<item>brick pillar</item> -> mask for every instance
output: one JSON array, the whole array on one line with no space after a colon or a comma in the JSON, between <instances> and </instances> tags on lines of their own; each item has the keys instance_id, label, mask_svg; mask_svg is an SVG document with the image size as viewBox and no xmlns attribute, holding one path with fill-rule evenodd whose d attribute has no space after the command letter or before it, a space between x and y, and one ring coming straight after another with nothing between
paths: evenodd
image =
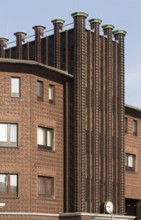
<instances>
[{"instance_id":1,"label":"brick pillar","mask_svg":"<svg viewBox=\"0 0 141 220\"><path fill-rule=\"evenodd\" d=\"M35 30L35 59L37 62L41 62L41 37L43 36L43 32L45 28L45 27L41 25L37 25L32 28Z\"/></svg>"},{"instance_id":2,"label":"brick pillar","mask_svg":"<svg viewBox=\"0 0 141 220\"><path fill-rule=\"evenodd\" d=\"M106 181L105 186L106 184L105 191L105 200L108 200L113 201L113 140L112 136L113 122L113 60L112 35L112 31L114 27L113 25L105 25L101 27L103 27L105 38L105 84L105 100L106 98L105 107L105 127L106 131L105 140L105 164L106 170L105 177Z\"/></svg>"},{"instance_id":3,"label":"brick pillar","mask_svg":"<svg viewBox=\"0 0 141 220\"><path fill-rule=\"evenodd\" d=\"M0 38L0 58L5 58L5 48L7 47L7 43L8 39L4 38Z\"/></svg>"},{"instance_id":4,"label":"brick pillar","mask_svg":"<svg viewBox=\"0 0 141 220\"><path fill-rule=\"evenodd\" d=\"M18 59L22 59L23 55L22 50L22 44L25 40L26 33L22 32L17 32L13 34L16 36L16 58Z\"/></svg>"},{"instance_id":5,"label":"brick pillar","mask_svg":"<svg viewBox=\"0 0 141 220\"><path fill-rule=\"evenodd\" d=\"M127 32L123 30L119 30L113 32L116 40L118 44L117 46L118 54L117 52L118 68L118 110L119 114L118 119L118 134L119 138L118 147L118 153L119 157L118 168L119 172L118 174L119 192L118 194L119 214L124 214L125 212L125 189L124 191L125 183L125 159L124 138L124 70L124 52L125 54L124 47L124 40L126 33Z\"/></svg>"},{"instance_id":6,"label":"brick pillar","mask_svg":"<svg viewBox=\"0 0 141 220\"><path fill-rule=\"evenodd\" d=\"M51 22L54 24L54 67L59 68L60 70L61 64L61 55L60 57L61 53L61 33L64 22L64 20L60 19L56 19Z\"/></svg>"},{"instance_id":7,"label":"brick pillar","mask_svg":"<svg viewBox=\"0 0 141 220\"><path fill-rule=\"evenodd\" d=\"M72 14L72 16L74 20L74 110L75 114L74 123L74 134L75 162L75 211L81 212L85 212L86 210L85 206L86 196L86 183L85 174L86 162L85 164L86 151L85 118L85 113L86 105L85 107L86 98L86 94L85 90L86 90L85 84L86 66L86 37L85 20L87 16L87 14L83 12L77 12Z\"/></svg>"},{"instance_id":8,"label":"brick pillar","mask_svg":"<svg viewBox=\"0 0 141 220\"><path fill-rule=\"evenodd\" d=\"M92 49L92 95L91 93L92 99L92 130L93 136L92 134L93 139L92 150L91 148L92 154L92 159L93 157L92 163L92 167L94 167L94 169L92 172L92 179L93 183L92 185L94 186L91 192L92 200L92 208L93 206L92 212L99 213L100 211L100 186L99 182L100 178L100 166L99 168L100 160L100 144L99 140L100 120L100 34L99 36L100 25L102 21L99 19L93 19L89 20L93 36Z\"/></svg>"}]
</instances>

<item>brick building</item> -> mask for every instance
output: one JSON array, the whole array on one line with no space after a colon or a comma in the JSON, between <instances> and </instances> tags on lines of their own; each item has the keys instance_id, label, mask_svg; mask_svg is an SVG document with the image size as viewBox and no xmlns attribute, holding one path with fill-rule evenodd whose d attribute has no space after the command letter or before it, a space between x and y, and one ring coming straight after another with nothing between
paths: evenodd
<instances>
[{"instance_id":1,"label":"brick building","mask_svg":"<svg viewBox=\"0 0 141 220\"><path fill-rule=\"evenodd\" d=\"M89 19L89 29L86 25L87 14L83 12L72 13L73 21L73 26L69 29L63 31L64 20L60 19L53 20L54 34L43 37L45 27L41 25L34 26L35 38L32 42L26 42L26 32L16 32L16 46L6 48L8 39L0 38L0 114L0 159L1 163L0 170L0 205L5 205L0 211L0 219L24 220L29 219L35 220L62 219L108 219L112 218L123 219L133 219L133 217L125 216L125 160L124 137L124 39L126 32L122 30L113 31L114 26L110 24L101 26L104 34L100 34L101 24L101 19ZM106 210L107 201L113 202L114 210Z\"/></svg>"}]
</instances>

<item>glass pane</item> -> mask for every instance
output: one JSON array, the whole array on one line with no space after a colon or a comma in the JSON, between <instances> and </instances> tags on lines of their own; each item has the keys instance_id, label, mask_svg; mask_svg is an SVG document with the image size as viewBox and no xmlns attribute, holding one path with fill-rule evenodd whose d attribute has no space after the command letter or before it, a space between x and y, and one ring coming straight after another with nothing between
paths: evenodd
<instances>
[{"instance_id":1,"label":"glass pane","mask_svg":"<svg viewBox=\"0 0 141 220\"><path fill-rule=\"evenodd\" d=\"M10 142L17 142L17 124L10 124Z\"/></svg>"},{"instance_id":2,"label":"glass pane","mask_svg":"<svg viewBox=\"0 0 141 220\"><path fill-rule=\"evenodd\" d=\"M7 124L2 124L1 122L0 127L0 142L7 142L8 141L7 138Z\"/></svg>"},{"instance_id":3,"label":"glass pane","mask_svg":"<svg viewBox=\"0 0 141 220\"><path fill-rule=\"evenodd\" d=\"M7 192L7 175L4 174L0 174L0 192Z\"/></svg>"},{"instance_id":4,"label":"glass pane","mask_svg":"<svg viewBox=\"0 0 141 220\"><path fill-rule=\"evenodd\" d=\"M48 196L52 196L53 195L53 191L54 185L53 178L48 177L47 180L47 194Z\"/></svg>"},{"instance_id":5,"label":"glass pane","mask_svg":"<svg viewBox=\"0 0 141 220\"><path fill-rule=\"evenodd\" d=\"M53 145L53 130L52 129L48 129L47 132L47 145L48 147L52 147Z\"/></svg>"},{"instance_id":6,"label":"glass pane","mask_svg":"<svg viewBox=\"0 0 141 220\"><path fill-rule=\"evenodd\" d=\"M129 155L128 158L128 167L129 167L133 168L134 166L134 160L132 155Z\"/></svg>"},{"instance_id":7,"label":"glass pane","mask_svg":"<svg viewBox=\"0 0 141 220\"><path fill-rule=\"evenodd\" d=\"M45 195L46 191L46 180L45 182L46 178L42 177L39 177L38 180L38 193L44 195Z\"/></svg>"},{"instance_id":8,"label":"glass pane","mask_svg":"<svg viewBox=\"0 0 141 220\"><path fill-rule=\"evenodd\" d=\"M12 192L16 193L17 191L17 175L10 175L10 192Z\"/></svg>"},{"instance_id":9,"label":"glass pane","mask_svg":"<svg viewBox=\"0 0 141 220\"><path fill-rule=\"evenodd\" d=\"M45 129L41 127L38 127L38 144L41 145L45 145Z\"/></svg>"},{"instance_id":10,"label":"glass pane","mask_svg":"<svg viewBox=\"0 0 141 220\"><path fill-rule=\"evenodd\" d=\"M50 85L49 88L49 100L53 100L54 98L54 86Z\"/></svg>"},{"instance_id":11,"label":"glass pane","mask_svg":"<svg viewBox=\"0 0 141 220\"><path fill-rule=\"evenodd\" d=\"M11 78L11 92L14 93L19 93L20 86L19 82L19 78Z\"/></svg>"},{"instance_id":12,"label":"glass pane","mask_svg":"<svg viewBox=\"0 0 141 220\"><path fill-rule=\"evenodd\" d=\"M37 96L42 97L43 83L39 81L37 83Z\"/></svg>"}]
</instances>

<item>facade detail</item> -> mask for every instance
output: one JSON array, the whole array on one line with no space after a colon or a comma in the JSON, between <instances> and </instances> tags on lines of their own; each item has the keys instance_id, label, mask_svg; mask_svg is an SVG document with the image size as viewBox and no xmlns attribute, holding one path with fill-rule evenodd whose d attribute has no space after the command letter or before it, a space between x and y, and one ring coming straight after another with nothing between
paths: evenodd
<instances>
[{"instance_id":1,"label":"facade detail","mask_svg":"<svg viewBox=\"0 0 141 220\"><path fill-rule=\"evenodd\" d=\"M16 46L9 48L5 48L8 40L4 38L0 38L0 112L0 203L5 205L0 213L0 218L4 220L8 217L13 220L17 218L22 220L33 219L49 220L66 219L85 219L89 220L96 219L133 219L133 216L125 215L125 168L134 172L136 168L136 155L128 151L125 158L124 133L124 55L124 40L126 32L122 30L113 31L114 26L110 24L101 26L102 20L95 18L89 20L90 28L86 28L87 13L82 12L72 13L73 27L63 31L64 20L60 19L53 20L54 31L53 35L45 36L45 27L41 25L34 26L35 38L32 42L27 42L26 33L22 32L16 32ZM138 134L137 129L138 123L135 118L133 125L133 132L135 136ZM102 27L103 35L99 34Z\"/></svg>"}]
</instances>

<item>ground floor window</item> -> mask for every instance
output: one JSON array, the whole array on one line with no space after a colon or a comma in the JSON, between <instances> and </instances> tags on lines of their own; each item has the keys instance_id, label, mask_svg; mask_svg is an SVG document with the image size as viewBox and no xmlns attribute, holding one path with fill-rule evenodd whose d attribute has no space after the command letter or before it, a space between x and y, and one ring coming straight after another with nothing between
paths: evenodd
<instances>
[{"instance_id":1,"label":"ground floor window","mask_svg":"<svg viewBox=\"0 0 141 220\"><path fill-rule=\"evenodd\" d=\"M3 197L7 196L5 197L9 196L7 197L11 196L9 197L13 196L15 197L16 196L17 198L18 192L18 176L15 174L0 174L0 196L5 196Z\"/></svg>"},{"instance_id":2,"label":"ground floor window","mask_svg":"<svg viewBox=\"0 0 141 220\"><path fill-rule=\"evenodd\" d=\"M54 197L54 178L52 177L42 176L38 176L38 195L43 197L52 198Z\"/></svg>"}]
</instances>

